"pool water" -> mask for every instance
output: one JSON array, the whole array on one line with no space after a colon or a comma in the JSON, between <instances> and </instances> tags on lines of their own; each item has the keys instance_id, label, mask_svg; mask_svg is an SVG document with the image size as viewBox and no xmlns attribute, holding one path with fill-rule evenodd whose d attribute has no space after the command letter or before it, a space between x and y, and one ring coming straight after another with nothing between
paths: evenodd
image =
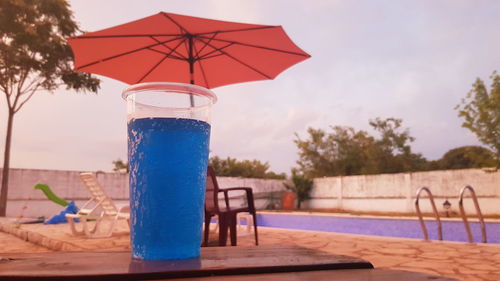
<instances>
[{"instance_id":1,"label":"pool water","mask_svg":"<svg viewBox=\"0 0 500 281\"><path fill-rule=\"evenodd\" d=\"M353 234L372 235L407 238L423 239L424 235L419 222L417 218L379 218L356 216L342 216L307 214L283 214L261 213L257 216L258 226L305 230L345 233ZM441 219L444 240L451 241L468 242L467 234L462 220L453 221ZM488 243L500 243L500 222L486 222L487 239ZM433 221L426 221L426 225L430 240L438 240L438 235L437 224ZM469 221L475 242L481 242L481 231L479 223Z\"/></svg>"}]
</instances>

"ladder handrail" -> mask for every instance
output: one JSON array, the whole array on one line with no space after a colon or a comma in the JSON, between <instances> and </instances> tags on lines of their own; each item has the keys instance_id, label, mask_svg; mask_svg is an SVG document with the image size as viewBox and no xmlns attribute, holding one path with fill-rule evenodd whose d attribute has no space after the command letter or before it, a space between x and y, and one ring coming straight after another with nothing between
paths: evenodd
<instances>
[{"instance_id":1,"label":"ladder handrail","mask_svg":"<svg viewBox=\"0 0 500 281\"><path fill-rule=\"evenodd\" d=\"M428 241L428 234L419 205L419 201L420 195L422 191L426 191L430 200L431 204L436 220L438 228L438 238L439 240L443 240L442 229L442 227L440 219L434 200L433 196L429 188L427 187L422 187L418 189L416 193L415 206L419 220L420 223L424 234L424 239Z\"/></svg>"},{"instance_id":2,"label":"ladder handrail","mask_svg":"<svg viewBox=\"0 0 500 281\"><path fill-rule=\"evenodd\" d=\"M443 240L443 228L441 224L441 219L439 218L439 214L437 210L436 205L434 202L434 196L432 196L432 194L431 190L427 187L423 186L417 190L417 197L415 200L415 208L417 211L418 219L420 222L421 227L422 225L422 230L424 233L424 238L425 240L429 240L429 236L427 232L427 227L425 226L424 219L420 210L419 201L421 192L423 191L427 192L427 193L429 197L428 197L431 202L432 209L436 218L437 225L438 229L438 238L439 240Z\"/></svg>"},{"instance_id":3,"label":"ladder handrail","mask_svg":"<svg viewBox=\"0 0 500 281\"><path fill-rule=\"evenodd\" d=\"M468 222L463 204L463 196L466 190L469 190L474 203L475 208L478 216L481 228L482 236L482 241L483 243L487 243L486 229L483 216L481 212L477 198L477 197L474 190L470 185L467 185L461 189L459 199L459 205L460 211L465 228L467 232L469 242L472 243L474 242L469 223Z\"/></svg>"}]
</instances>

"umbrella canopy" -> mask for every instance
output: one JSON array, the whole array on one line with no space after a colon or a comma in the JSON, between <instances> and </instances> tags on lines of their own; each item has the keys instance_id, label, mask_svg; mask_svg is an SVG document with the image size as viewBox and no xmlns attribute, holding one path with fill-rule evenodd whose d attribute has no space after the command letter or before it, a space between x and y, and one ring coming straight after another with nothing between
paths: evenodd
<instances>
[{"instance_id":1,"label":"umbrella canopy","mask_svg":"<svg viewBox=\"0 0 500 281\"><path fill-rule=\"evenodd\" d=\"M75 70L103 75L129 84L164 81L196 84L207 88L211 88L241 82L272 79L289 67L311 57L292 42L281 26L255 25L206 19L161 12L155 15L99 31L86 33L80 36L67 39L75 55Z\"/></svg>"}]
</instances>

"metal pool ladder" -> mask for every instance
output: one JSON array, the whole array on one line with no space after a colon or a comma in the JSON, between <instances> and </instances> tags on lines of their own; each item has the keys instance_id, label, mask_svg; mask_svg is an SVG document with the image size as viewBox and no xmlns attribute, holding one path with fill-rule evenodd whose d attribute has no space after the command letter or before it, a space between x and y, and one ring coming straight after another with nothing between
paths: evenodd
<instances>
[{"instance_id":1,"label":"metal pool ladder","mask_svg":"<svg viewBox=\"0 0 500 281\"><path fill-rule=\"evenodd\" d=\"M428 241L428 234L419 205L419 201L420 195L422 191L426 191L432 207L436 220L438 228L438 238L439 240L443 240L442 229L442 227L440 219L434 200L433 196L429 188L427 187L422 187L417 190L415 204L415 206L419 219L424 235L424 239Z\"/></svg>"},{"instance_id":2,"label":"metal pool ladder","mask_svg":"<svg viewBox=\"0 0 500 281\"><path fill-rule=\"evenodd\" d=\"M469 190L471 194L479 220L481 228L482 236L482 241L483 243L487 243L486 229L484 221L479 205L474 189L469 185L468 185L461 189L459 199L459 205L460 211L465 228L467 232L469 242L472 243L474 242L469 223L468 222L465 212L463 204L463 197L466 190Z\"/></svg>"}]
</instances>

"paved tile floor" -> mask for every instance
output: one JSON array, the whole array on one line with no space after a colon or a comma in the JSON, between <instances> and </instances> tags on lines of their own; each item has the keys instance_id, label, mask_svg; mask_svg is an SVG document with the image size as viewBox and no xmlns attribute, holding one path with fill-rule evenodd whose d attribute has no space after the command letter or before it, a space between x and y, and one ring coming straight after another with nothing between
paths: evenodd
<instances>
[{"instance_id":1,"label":"paved tile floor","mask_svg":"<svg viewBox=\"0 0 500 281\"><path fill-rule=\"evenodd\" d=\"M296 245L334 253L358 257L368 260L377 268L396 269L428 273L467 281L482 280L500 280L500 245L494 244L473 244L453 242L433 242L411 239L405 239L307 231L299 231L260 227L259 232L260 245ZM77 251L108 250L129 250L129 237L126 223L121 223L116 234L112 238L88 239L71 235L68 225L56 225L48 226L37 224L16 227L4 219L0 221L0 230L12 234L0 233L0 253L51 251L52 250ZM238 245L253 245L253 234L242 230L239 234ZM215 245L216 233L211 233L211 244ZM17 237L21 237L32 242L29 243Z\"/></svg>"},{"instance_id":2,"label":"paved tile floor","mask_svg":"<svg viewBox=\"0 0 500 281\"><path fill-rule=\"evenodd\" d=\"M53 251L48 248L30 243L10 234L0 232L0 258L3 253L20 253L27 252L32 253L45 252L49 252Z\"/></svg>"}]
</instances>

